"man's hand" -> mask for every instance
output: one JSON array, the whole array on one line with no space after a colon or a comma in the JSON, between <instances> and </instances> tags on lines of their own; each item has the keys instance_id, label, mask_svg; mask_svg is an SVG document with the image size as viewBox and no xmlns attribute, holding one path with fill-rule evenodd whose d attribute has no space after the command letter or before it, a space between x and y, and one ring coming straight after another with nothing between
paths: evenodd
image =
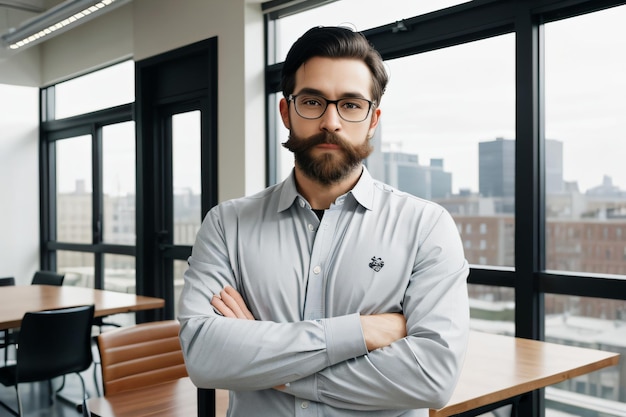
<instances>
[{"instance_id":1,"label":"man's hand","mask_svg":"<svg viewBox=\"0 0 626 417\"><path fill-rule=\"evenodd\" d=\"M391 343L406 337L406 319L401 313L385 313L384 314L366 315L360 317L367 348L370 351L390 345Z\"/></svg>"},{"instance_id":2,"label":"man's hand","mask_svg":"<svg viewBox=\"0 0 626 417\"><path fill-rule=\"evenodd\" d=\"M219 295L214 295L210 304L219 311L223 316L233 318L256 320L249 310L242 297L233 287L227 286L221 291Z\"/></svg>"}]
</instances>

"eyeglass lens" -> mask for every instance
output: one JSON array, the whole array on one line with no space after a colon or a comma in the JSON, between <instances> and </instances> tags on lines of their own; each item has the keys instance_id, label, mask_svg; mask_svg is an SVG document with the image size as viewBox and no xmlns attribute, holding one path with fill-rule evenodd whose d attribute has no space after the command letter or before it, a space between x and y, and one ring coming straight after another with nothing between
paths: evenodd
<instances>
[{"instance_id":1,"label":"eyeglass lens","mask_svg":"<svg viewBox=\"0 0 626 417\"><path fill-rule=\"evenodd\" d=\"M335 101L330 101L321 96L311 95L297 95L293 97L296 112L302 117L308 119L316 119L321 117L327 109L329 103L334 103L341 118L347 121L354 122L360 122L366 119L369 113L371 104L369 100L358 98L346 98Z\"/></svg>"}]
</instances>

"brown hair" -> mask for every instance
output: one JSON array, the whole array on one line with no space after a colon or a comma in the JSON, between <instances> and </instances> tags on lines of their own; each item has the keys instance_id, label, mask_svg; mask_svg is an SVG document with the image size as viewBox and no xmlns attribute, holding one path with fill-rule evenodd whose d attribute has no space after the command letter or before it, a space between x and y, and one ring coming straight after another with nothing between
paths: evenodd
<instances>
[{"instance_id":1,"label":"brown hair","mask_svg":"<svg viewBox=\"0 0 626 417\"><path fill-rule=\"evenodd\" d=\"M295 74L302 64L313 57L344 58L353 58L362 60L368 67L372 75L372 98L378 105L386 88L388 77L381 56L368 41L363 34L344 27L319 27L311 28L299 38L292 46L288 53L282 68L281 79L281 86L284 96L287 97L294 92L295 84Z\"/></svg>"}]
</instances>

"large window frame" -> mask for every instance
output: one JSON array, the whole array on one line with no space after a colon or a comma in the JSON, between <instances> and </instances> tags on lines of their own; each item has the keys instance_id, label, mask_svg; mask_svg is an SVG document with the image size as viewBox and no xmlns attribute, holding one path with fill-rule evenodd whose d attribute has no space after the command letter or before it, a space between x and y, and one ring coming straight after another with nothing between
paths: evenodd
<instances>
[{"instance_id":1,"label":"large window frame","mask_svg":"<svg viewBox=\"0 0 626 417\"><path fill-rule=\"evenodd\" d=\"M417 54L509 33L515 33L516 142L515 149L515 268L483 267L472 265L468 283L512 288L515 293L515 336L544 341L544 293L561 295L626 300L626 278L580 273L553 272L545 270L545 197L543 187L545 175L544 150L543 77L543 24L624 4L624 0L531 0L527 1L507 0L475 0L473 1L416 17L408 17L400 22L408 30L396 30L398 21L364 31L365 35L386 60ZM280 74L282 63L266 65L268 183L275 183L277 179L275 155L276 119L275 99L271 95L280 93ZM263 4L266 13L265 26L268 51L272 51L272 36L275 20L299 11L295 5L280 9L282 1L276 0ZM520 411L520 415L544 415L543 397L533 392L532 397Z\"/></svg>"},{"instance_id":2,"label":"large window frame","mask_svg":"<svg viewBox=\"0 0 626 417\"><path fill-rule=\"evenodd\" d=\"M79 243L61 242L56 239L56 213L54 201L56 193L55 182L50 173L55 171L55 142L79 134L91 135L93 150L93 178L92 225L101 224L103 206L101 184L102 153L97 151L102 149L102 130L103 126L133 121L133 104L126 104L81 115L60 119L54 119L54 85L41 90L42 114L44 119L40 124L41 147L40 152L40 249L41 269L57 270L56 252L65 250L69 251L90 253L94 254L94 287L98 289L104 288L104 254L136 256L136 246L107 243L103 241L101 231L94 230L94 240L90 243Z\"/></svg>"},{"instance_id":3,"label":"large window frame","mask_svg":"<svg viewBox=\"0 0 626 417\"><path fill-rule=\"evenodd\" d=\"M200 111L199 156L201 167L198 226L210 208L217 204L217 38L211 38L133 63L135 76L135 102L63 118L55 118L55 85L40 88L40 268L47 270L58 270L57 253L63 251L93 255L93 283L86 284L98 289L105 289L105 255L123 255L135 258L135 283L130 286L137 294L165 298L164 309L135 312L136 321L141 322L160 319L174 319L176 314L173 264L183 265L191 254L192 244L188 242L177 244L174 240L172 165L171 156L171 118L174 114L191 111ZM135 228L135 244L115 244L105 242L103 234L103 127L130 121L135 122ZM56 142L78 136L91 136L92 197L90 238L79 243L60 241L57 235Z\"/></svg>"}]
</instances>

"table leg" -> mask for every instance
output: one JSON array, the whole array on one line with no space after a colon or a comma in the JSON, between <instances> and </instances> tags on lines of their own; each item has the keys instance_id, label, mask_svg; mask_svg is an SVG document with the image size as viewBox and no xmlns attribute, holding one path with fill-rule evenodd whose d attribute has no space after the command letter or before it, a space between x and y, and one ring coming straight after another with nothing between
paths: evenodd
<instances>
[{"instance_id":1,"label":"table leg","mask_svg":"<svg viewBox=\"0 0 626 417\"><path fill-rule=\"evenodd\" d=\"M198 417L215 417L216 404L215 389L205 389L197 388L198 408Z\"/></svg>"}]
</instances>

